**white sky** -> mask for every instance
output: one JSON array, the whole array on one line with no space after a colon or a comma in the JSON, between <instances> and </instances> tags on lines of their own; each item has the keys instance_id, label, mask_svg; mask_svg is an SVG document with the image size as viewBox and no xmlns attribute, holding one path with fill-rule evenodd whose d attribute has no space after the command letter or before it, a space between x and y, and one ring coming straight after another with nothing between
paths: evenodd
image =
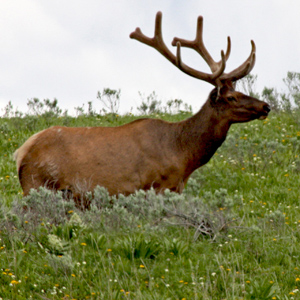
<instances>
[{"instance_id":1,"label":"white sky","mask_svg":"<svg viewBox=\"0 0 300 300\"><path fill-rule=\"evenodd\" d=\"M300 1L290 0L210 0L152 0L148 1L128 0L63 0L0 0L0 110L11 100L14 106L23 111L27 111L26 101L34 97L41 99L58 99L59 106L72 112L73 108L93 100L94 107L101 108L100 104L96 97L98 91L104 88L121 89L121 112L128 112L140 104L139 91L148 96L154 90L161 100L180 99L193 106L194 111L198 110L206 99L212 86L188 76L176 68L154 49L129 38L129 34L139 26L147 36L153 36L155 15L158 10L163 11L163 33L166 44L172 48L171 43L174 36L191 39L195 36L197 15L202 15L204 19L204 41L215 60L219 60L221 49L226 49L226 37L231 35L232 45L232 52L225 71L229 71L242 63L248 56L251 50L250 39L254 40L257 47L257 61L252 73L258 75L257 90L261 91L264 86L275 87L281 92L284 88L283 79L289 71L300 72ZM203 59L193 51L185 49L182 54L183 61L196 68L208 71Z\"/></svg>"}]
</instances>

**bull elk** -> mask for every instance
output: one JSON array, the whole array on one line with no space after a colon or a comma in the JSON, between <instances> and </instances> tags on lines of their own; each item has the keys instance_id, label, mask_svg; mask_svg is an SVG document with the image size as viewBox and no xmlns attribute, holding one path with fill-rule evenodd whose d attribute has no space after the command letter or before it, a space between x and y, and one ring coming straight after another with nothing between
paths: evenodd
<instances>
[{"instance_id":1,"label":"bull elk","mask_svg":"<svg viewBox=\"0 0 300 300\"><path fill-rule=\"evenodd\" d=\"M163 40L161 27L162 13L158 12L156 16L154 37L150 38L144 35L139 28L130 34L131 38L154 48L173 64L185 73L198 79L203 80L215 86L211 92L208 99L198 113L184 121L172 123L157 119L143 118L118 127L109 128L103 127L95 127L71 128L54 126L37 133L29 138L15 153L20 183L25 195L29 194L30 189L44 186L54 190L67 191L75 200L81 201L85 192L93 190L97 185L105 187L111 195L123 194L127 195L139 189L147 190L152 187L158 193L168 189L180 193L183 189L193 171L207 163L224 141L231 124L266 118L270 110L269 104L236 91L234 83L248 74L252 69L255 63L255 44L251 40L252 48L250 55L242 65L228 73L224 73L226 62L230 54L231 44L229 36L226 54L221 50L221 58L219 62L214 61L204 45L202 36L203 26L203 17L198 18L196 38L192 41L179 38L174 38L172 45L178 47L176 56L168 49ZM197 51L210 67L212 73L206 73L193 69L182 62L181 55L181 47L191 48Z\"/></svg>"}]
</instances>

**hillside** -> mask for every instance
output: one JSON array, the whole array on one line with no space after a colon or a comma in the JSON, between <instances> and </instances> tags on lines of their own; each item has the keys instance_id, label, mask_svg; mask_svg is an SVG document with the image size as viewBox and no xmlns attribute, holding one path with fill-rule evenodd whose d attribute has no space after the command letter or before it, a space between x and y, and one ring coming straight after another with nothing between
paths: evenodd
<instances>
[{"instance_id":1,"label":"hillside","mask_svg":"<svg viewBox=\"0 0 300 300\"><path fill-rule=\"evenodd\" d=\"M129 114L124 116L112 115L81 115L76 118L65 115L48 114L7 117L0 118L0 197L1 201L0 220L0 299L289 299L298 298L298 288L300 284L300 196L299 192L300 172L300 110L287 111L272 112L266 120L233 125L226 140L208 164L194 173L182 195L167 192L163 195L140 191L129 197L110 198L103 188L96 188L94 196L90 194L92 206L89 211L78 210L73 203L64 201L61 195L42 189L23 199L12 154L31 135L52 125L77 126L114 126L126 123L138 117ZM152 116L176 122L188 117L190 113L182 112L177 114L156 114Z\"/></svg>"}]
</instances>

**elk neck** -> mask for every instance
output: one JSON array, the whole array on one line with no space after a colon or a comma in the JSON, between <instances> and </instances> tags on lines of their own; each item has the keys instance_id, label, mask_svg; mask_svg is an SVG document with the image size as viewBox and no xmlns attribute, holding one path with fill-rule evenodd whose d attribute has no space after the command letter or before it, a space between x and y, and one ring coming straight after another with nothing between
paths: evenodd
<instances>
[{"instance_id":1,"label":"elk neck","mask_svg":"<svg viewBox=\"0 0 300 300\"><path fill-rule=\"evenodd\" d=\"M178 144L182 152L185 156L185 160L187 165L187 172L191 174L194 170L207 163L219 147L221 146L225 139L231 123L222 113L222 110L215 106L213 108L209 99L203 106L198 113L190 118L183 121L178 124L179 126Z\"/></svg>"}]
</instances>

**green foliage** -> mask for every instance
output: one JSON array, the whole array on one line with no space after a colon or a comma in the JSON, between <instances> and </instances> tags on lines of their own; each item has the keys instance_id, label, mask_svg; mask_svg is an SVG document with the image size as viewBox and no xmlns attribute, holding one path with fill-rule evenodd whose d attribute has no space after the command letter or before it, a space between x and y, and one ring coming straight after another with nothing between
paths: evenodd
<instances>
[{"instance_id":1,"label":"green foliage","mask_svg":"<svg viewBox=\"0 0 300 300\"><path fill-rule=\"evenodd\" d=\"M101 102L105 108L103 108L104 113L107 113L106 109L108 109L108 113L112 114L114 117L118 112L120 104L120 98L121 90L115 90L107 88L104 88L102 92L98 91L97 97ZM91 102L89 102L89 114L92 115L94 114L91 107Z\"/></svg>"},{"instance_id":2,"label":"green foliage","mask_svg":"<svg viewBox=\"0 0 300 300\"><path fill-rule=\"evenodd\" d=\"M276 89L274 88L269 88L265 87L262 92L262 95L263 101L267 102L270 106L272 111L279 112L280 110L279 95Z\"/></svg>"},{"instance_id":3,"label":"green foliage","mask_svg":"<svg viewBox=\"0 0 300 300\"><path fill-rule=\"evenodd\" d=\"M247 293L248 297L246 298L251 299L264 299L262 300L274 299L276 292L276 286L272 283L266 282L268 281L264 279L262 282L255 281L249 288L249 290Z\"/></svg>"},{"instance_id":4,"label":"green foliage","mask_svg":"<svg viewBox=\"0 0 300 300\"><path fill-rule=\"evenodd\" d=\"M44 99L42 103L38 98L28 99L27 105L29 109L29 114L31 114L37 116L42 116L45 118L57 117L61 115L62 111L58 106L58 101L59 100L55 99L52 101L48 99Z\"/></svg>"},{"instance_id":5,"label":"green foliage","mask_svg":"<svg viewBox=\"0 0 300 300\"><path fill-rule=\"evenodd\" d=\"M256 87L255 87L257 79L257 75L248 74L248 75L242 78L241 80L237 81L237 85L236 89L241 91L246 94L252 97L259 98L259 93L256 92Z\"/></svg>"},{"instance_id":6,"label":"green foliage","mask_svg":"<svg viewBox=\"0 0 300 300\"><path fill-rule=\"evenodd\" d=\"M183 193L179 195L170 191L157 196L153 190L139 191L129 196L111 197L103 187L98 187L88 195L92 204L88 211L78 210L72 201L64 200L61 193L54 193L42 188L23 198L12 156L14 151L31 135L52 125L85 126L119 126L137 118L130 114L113 118L111 114L98 114L91 104L76 118L61 113L56 103L32 100L33 110L39 111L39 115L19 115L10 102L0 122L0 267L0 298L6 299L225 299L298 299L299 295L300 200L299 193L300 171L300 136L299 123L300 113L296 101L299 76L291 73L286 80L288 91L285 95L292 105L287 110L282 101L282 94L273 89L266 90L262 97L272 103L273 111L266 120L233 125L225 142L210 161L192 175ZM188 117L189 113L181 111L183 103L173 101L158 117L171 121L178 121Z\"/></svg>"},{"instance_id":7,"label":"green foliage","mask_svg":"<svg viewBox=\"0 0 300 300\"><path fill-rule=\"evenodd\" d=\"M188 250L190 245L186 242L182 240L174 238L171 240L166 239L165 242L165 247L166 251L170 253L172 255L178 256L182 256L188 253Z\"/></svg>"},{"instance_id":8,"label":"green foliage","mask_svg":"<svg viewBox=\"0 0 300 300\"><path fill-rule=\"evenodd\" d=\"M137 108L137 109L141 115L150 115L161 114L164 112L167 114L179 114L184 112L191 113L192 113L192 107L186 103L185 103L180 99L172 99L167 101L165 106L163 106L162 100L158 100L158 95L157 95L154 90L152 93L147 96L146 96L140 92L139 93L142 103Z\"/></svg>"},{"instance_id":9,"label":"green foliage","mask_svg":"<svg viewBox=\"0 0 300 300\"><path fill-rule=\"evenodd\" d=\"M161 249L161 243L152 238L153 239L146 239L142 233L138 235L123 237L117 241L116 246L116 251L130 260L137 259L149 259L147 258L153 259L157 256Z\"/></svg>"},{"instance_id":10,"label":"green foliage","mask_svg":"<svg viewBox=\"0 0 300 300\"><path fill-rule=\"evenodd\" d=\"M23 115L23 113L16 109L15 111L13 105L11 101L10 100L6 106L5 105L3 117L5 118L22 117Z\"/></svg>"},{"instance_id":11,"label":"green foliage","mask_svg":"<svg viewBox=\"0 0 300 300\"><path fill-rule=\"evenodd\" d=\"M69 244L68 243L64 243L57 235L52 234L48 234L47 239L48 237L47 243L44 245L43 245L46 250L47 253L58 255L63 255L68 250L69 246Z\"/></svg>"},{"instance_id":12,"label":"green foliage","mask_svg":"<svg viewBox=\"0 0 300 300\"><path fill-rule=\"evenodd\" d=\"M145 95L140 92L139 91L139 95L142 101L141 105L137 108L141 115L148 115L161 113L161 101L156 97L158 97L155 92L154 90L151 94L146 97L145 96Z\"/></svg>"},{"instance_id":13,"label":"green foliage","mask_svg":"<svg viewBox=\"0 0 300 300\"><path fill-rule=\"evenodd\" d=\"M61 192L55 193L51 191L41 187L37 190L31 189L29 196L23 198L21 204L18 200L14 202L12 211L21 214L25 220L27 220L30 224L34 224L36 225L42 222L48 222L52 224L59 224L63 222L67 219L68 212L74 210L75 206L74 201L67 201L63 199Z\"/></svg>"},{"instance_id":14,"label":"green foliage","mask_svg":"<svg viewBox=\"0 0 300 300\"><path fill-rule=\"evenodd\" d=\"M281 110L291 113L294 108L300 109L300 73L294 72L288 72L286 77L283 80L287 88L287 93L285 92L279 93L276 88L263 87L264 88L261 94L262 99L268 103L273 111L277 112ZM257 75L253 75L249 74L237 82L237 89L253 97L260 98L260 94L255 89L257 79Z\"/></svg>"},{"instance_id":15,"label":"green foliage","mask_svg":"<svg viewBox=\"0 0 300 300\"><path fill-rule=\"evenodd\" d=\"M100 235L96 232L92 232L90 233L85 235L85 243L89 246L91 247L95 250L99 251L100 249L104 250L107 248L105 248L107 244L107 239L105 235L103 234Z\"/></svg>"},{"instance_id":16,"label":"green foliage","mask_svg":"<svg viewBox=\"0 0 300 300\"><path fill-rule=\"evenodd\" d=\"M288 88L289 96L297 107L300 108L300 73L294 72L288 72L287 75L287 77L283 79L283 80L287 87Z\"/></svg>"}]
</instances>

